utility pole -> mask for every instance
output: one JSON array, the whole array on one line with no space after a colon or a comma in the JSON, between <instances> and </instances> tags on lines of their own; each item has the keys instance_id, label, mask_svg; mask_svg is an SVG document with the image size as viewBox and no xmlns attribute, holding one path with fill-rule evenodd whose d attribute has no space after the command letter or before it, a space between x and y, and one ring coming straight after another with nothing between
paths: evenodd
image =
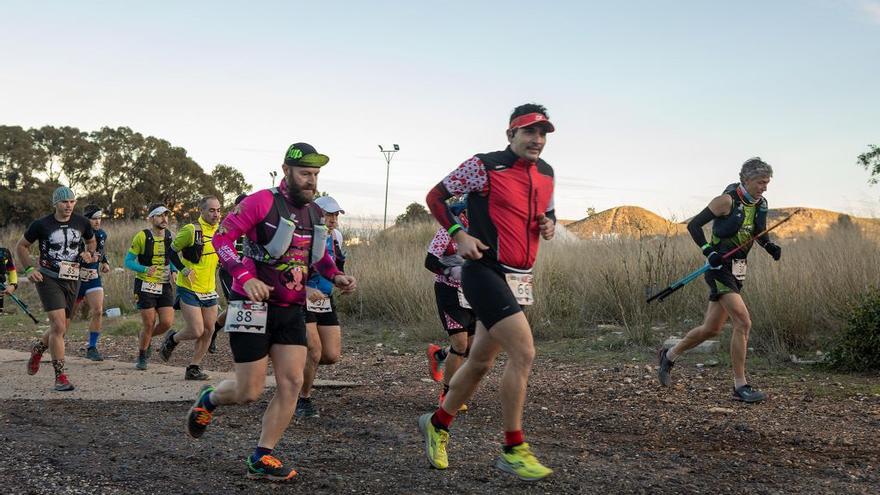
<instances>
[{"instance_id":1,"label":"utility pole","mask_svg":"<svg viewBox=\"0 0 880 495\"><path fill-rule=\"evenodd\" d=\"M272 187L276 186L275 185L275 180L277 176L277 171L270 171L269 174L272 180Z\"/></svg>"},{"instance_id":2,"label":"utility pole","mask_svg":"<svg viewBox=\"0 0 880 495\"><path fill-rule=\"evenodd\" d=\"M394 153L400 150L399 144L393 144L393 150L385 150L382 145L379 145L380 152L384 155L386 163L386 178L385 199L385 203L383 221L383 229L387 228L387 214L388 194L390 170L390 163L393 157Z\"/></svg>"}]
</instances>

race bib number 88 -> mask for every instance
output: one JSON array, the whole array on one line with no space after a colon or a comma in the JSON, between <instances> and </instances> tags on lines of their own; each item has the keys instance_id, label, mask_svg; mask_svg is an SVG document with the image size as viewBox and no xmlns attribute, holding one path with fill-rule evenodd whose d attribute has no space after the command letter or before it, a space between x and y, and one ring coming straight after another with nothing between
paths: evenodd
<instances>
[{"instance_id":1,"label":"race bib number 88","mask_svg":"<svg viewBox=\"0 0 880 495\"><path fill-rule=\"evenodd\" d=\"M230 301L227 313L226 323L224 329L225 332L235 332L261 334L265 334L268 310L266 302L236 301Z\"/></svg>"},{"instance_id":2,"label":"race bib number 88","mask_svg":"<svg viewBox=\"0 0 880 495\"><path fill-rule=\"evenodd\" d=\"M518 304L523 305L532 305L534 302L532 281L533 277L531 274L507 273L505 276L507 282Z\"/></svg>"}]
</instances>

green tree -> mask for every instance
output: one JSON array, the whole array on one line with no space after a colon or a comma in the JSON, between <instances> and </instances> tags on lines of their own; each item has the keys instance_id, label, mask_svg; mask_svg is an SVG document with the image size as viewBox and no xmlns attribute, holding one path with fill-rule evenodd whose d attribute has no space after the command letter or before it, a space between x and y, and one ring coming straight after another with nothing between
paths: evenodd
<instances>
[{"instance_id":1,"label":"green tree","mask_svg":"<svg viewBox=\"0 0 880 495\"><path fill-rule=\"evenodd\" d=\"M137 163L144 150L145 140L142 135L126 127L120 127L116 129L106 127L92 133L91 138L98 148L98 165L94 174L92 199L100 204L107 205L108 210L114 214L121 213L129 217L135 216L130 212L123 210L117 211L116 199L119 192L132 184L139 175L137 168Z\"/></svg>"},{"instance_id":2,"label":"green tree","mask_svg":"<svg viewBox=\"0 0 880 495\"><path fill-rule=\"evenodd\" d=\"M223 164L217 164L211 172L211 178L215 187L221 192L221 200L224 206L231 206L238 195L244 193L248 193L252 190L252 186L247 183L242 173L237 169L231 166Z\"/></svg>"},{"instance_id":3,"label":"green tree","mask_svg":"<svg viewBox=\"0 0 880 495\"><path fill-rule=\"evenodd\" d=\"M417 202L414 202L407 206L405 212L397 217L395 221L395 225L401 225L422 222L430 222L433 218L426 208Z\"/></svg>"},{"instance_id":4,"label":"green tree","mask_svg":"<svg viewBox=\"0 0 880 495\"><path fill-rule=\"evenodd\" d=\"M876 184L880 181L880 147L873 145L869 145L869 150L866 152L858 156L858 163L871 173L870 174L869 183Z\"/></svg>"}]
</instances>

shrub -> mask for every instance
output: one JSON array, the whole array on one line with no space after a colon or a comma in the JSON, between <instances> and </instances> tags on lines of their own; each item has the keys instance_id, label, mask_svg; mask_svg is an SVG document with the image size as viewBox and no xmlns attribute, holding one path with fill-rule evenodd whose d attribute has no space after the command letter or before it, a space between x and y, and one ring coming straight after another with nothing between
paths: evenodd
<instances>
[{"instance_id":1,"label":"shrub","mask_svg":"<svg viewBox=\"0 0 880 495\"><path fill-rule=\"evenodd\" d=\"M852 305L847 316L847 323L844 331L838 338L828 354L828 365L835 369L847 371L861 371L880 370L880 289L871 288L860 296L856 303Z\"/></svg>"}]
</instances>

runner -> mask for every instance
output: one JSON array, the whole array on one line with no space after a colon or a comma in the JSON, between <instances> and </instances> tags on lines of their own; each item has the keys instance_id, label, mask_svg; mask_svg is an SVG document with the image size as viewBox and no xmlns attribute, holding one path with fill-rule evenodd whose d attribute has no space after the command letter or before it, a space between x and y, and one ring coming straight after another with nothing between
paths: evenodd
<instances>
[{"instance_id":1,"label":"runner","mask_svg":"<svg viewBox=\"0 0 880 495\"><path fill-rule=\"evenodd\" d=\"M219 278L219 284L223 292L228 308L228 303L230 299L230 294L232 283L232 277L226 269L220 264L218 272ZM225 308L218 316L216 321L208 350L212 354L217 352L216 341L218 334L222 333L225 323L227 312ZM235 249L240 259L243 255L243 236L235 241ZM241 194L235 198L234 205L238 205L247 195Z\"/></svg>"},{"instance_id":2,"label":"runner","mask_svg":"<svg viewBox=\"0 0 880 495\"><path fill-rule=\"evenodd\" d=\"M427 352L429 367L429 373L435 382L443 381L443 388L439 396L439 402L441 406L449 388L449 381L466 358L473 340L476 324L476 318L470 306L465 299L461 290L461 273L464 259L456 253L457 245L445 229L440 227L429 245L424 266L435 274L434 290L440 321L450 338L450 345L446 348L430 343ZM457 218L460 225L467 230L466 198L448 205L450 212ZM463 403L458 412L467 411L467 405ZM445 365L445 376L441 367Z\"/></svg>"},{"instance_id":3,"label":"runner","mask_svg":"<svg viewBox=\"0 0 880 495\"><path fill-rule=\"evenodd\" d=\"M71 391L75 388L64 372L64 336L68 328L80 282L80 263L93 263L100 258L95 254L96 244L94 232L90 223L85 217L74 213L76 195L69 187L61 186L54 191L52 198L55 212L31 223L18 243L16 249L20 264L25 267L24 273L35 286L44 309L47 313L50 326L39 341L33 344L27 367L28 374L33 375L38 372L43 353L48 349L52 357L52 363L55 373L55 391ZM29 249L35 241L39 241L39 268L33 267Z\"/></svg>"},{"instance_id":4,"label":"runner","mask_svg":"<svg viewBox=\"0 0 880 495\"><path fill-rule=\"evenodd\" d=\"M171 282L171 274L175 269L170 262L172 235L167 229L170 211L161 203L156 203L149 206L147 217L149 228L139 231L133 238L125 260L125 267L135 272L134 291L143 326L139 334L138 355L135 368L139 370L146 370L151 351L151 340L153 336L163 334L171 328L174 318L174 288Z\"/></svg>"},{"instance_id":5,"label":"runner","mask_svg":"<svg viewBox=\"0 0 880 495\"><path fill-rule=\"evenodd\" d=\"M0 247L0 283L5 285L4 290L0 291L0 315L4 314L4 296L12 295L17 288L18 284L18 277L12 253L6 247Z\"/></svg>"},{"instance_id":6,"label":"runner","mask_svg":"<svg viewBox=\"0 0 880 495\"><path fill-rule=\"evenodd\" d=\"M296 471L285 465L271 453L292 419L302 381L307 352L304 306L306 297L305 284L311 267L335 283L345 293L356 289L355 279L340 272L324 248L321 209L311 202L315 194L320 168L330 160L306 143L296 143L287 148L282 167L285 178L277 188L263 190L249 196L228 215L213 239L220 261L233 276L232 299L226 328L235 364L235 379L222 381L217 387L204 386L187 416L187 431L193 438L200 438L210 423L214 409L220 405L244 404L256 401L263 392L268 363L271 358L276 382L275 393L263 416L261 435L253 454L246 458L248 478L284 481L294 478ZM244 259L238 258L233 243L242 235L246 235Z\"/></svg>"},{"instance_id":7,"label":"runner","mask_svg":"<svg viewBox=\"0 0 880 495\"><path fill-rule=\"evenodd\" d=\"M85 356L92 361L103 361L103 357L96 347L101 333L104 301L104 290L102 284L101 273L107 273L111 270L106 257L105 248L107 237L106 232L100 228L102 221L103 213L99 206L89 204L84 210L84 215L89 221L95 233L96 243L96 253L99 260L93 263L83 264L80 271L80 287L72 314L76 314L80 304L85 300L89 308L90 314L88 342Z\"/></svg>"},{"instance_id":8,"label":"runner","mask_svg":"<svg viewBox=\"0 0 880 495\"><path fill-rule=\"evenodd\" d=\"M531 270L538 251L539 238L551 239L556 231L553 201L553 169L539 157L546 143L546 133L555 131L543 106L528 103L514 109L507 129L508 147L502 151L476 155L463 163L429 192L427 202L432 213L457 244L457 253L468 260L462 268L462 284L464 295L478 319L475 337L468 359L455 373L443 403L433 414L429 413L418 418L429 462L438 469L446 469L448 465L446 449L451 424L460 407L468 401L485 375L490 371L498 354L504 350L508 357L501 384L501 400L505 442L495 466L524 480L538 480L553 472L537 460L524 440L522 417L527 383L535 353L531 329L521 307L532 303ZM467 232L444 203L450 196L468 194L467 204L469 227Z\"/></svg>"},{"instance_id":9,"label":"runner","mask_svg":"<svg viewBox=\"0 0 880 495\"><path fill-rule=\"evenodd\" d=\"M179 333L171 331L167 334L159 353L163 361L168 361L173 351L181 341L195 340L193 357L185 372L185 380L206 380L210 377L200 369L200 364L208 350L217 317L218 297L216 290L216 275L218 260L211 240L217 230L221 215L221 203L215 196L208 196L201 199L199 203L200 215L196 222L185 225L178 233L172 243L171 261L177 269L177 301L186 323L186 328Z\"/></svg>"},{"instance_id":10,"label":"runner","mask_svg":"<svg viewBox=\"0 0 880 495\"><path fill-rule=\"evenodd\" d=\"M709 287L709 303L703 324L693 329L674 347L661 349L658 354L659 364L658 374L661 385L671 386L671 371L675 362L683 353L705 341L721 334L724 324L730 316L733 322L730 349L734 378L733 399L750 403L757 403L766 399L766 394L747 383L745 365L751 321L748 310L740 294L746 275L747 257L751 246L746 246L726 260L721 259L725 253L746 242L754 235L765 230L768 207L764 195L773 173L772 167L758 158L751 158L742 165L740 173L740 182L729 185L720 196L715 197L708 206L688 223L688 230L695 243L700 247L712 269L705 273L705 279ZM781 256L781 247L771 241L769 235L765 234L756 240L777 262ZM712 221L712 240L707 243L702 226Z\"/></svg>"},{"instance_id":11,"label":"runner","mask_svg":"<svg viewBox=\"0 0 880 495\"><path fill-rule=\"evenodd\" d=\"M306 323L308 342L308 357L305 368L303 385L297 403L295 413L296 417L319 417L319 413L311 399L311 393L318 366L335 364L341 356L341 329L336 310L335 301L332 295L333 283L315 271L306 283L309 296L307 300ZM340 271L344 270L345 257L342 251L342 236L338 229L338 216L345 213L336 200L329 196L322 196L313 201L324 211L324 220L328 230L326 249Z\"/></svg>"}]
</instances>

